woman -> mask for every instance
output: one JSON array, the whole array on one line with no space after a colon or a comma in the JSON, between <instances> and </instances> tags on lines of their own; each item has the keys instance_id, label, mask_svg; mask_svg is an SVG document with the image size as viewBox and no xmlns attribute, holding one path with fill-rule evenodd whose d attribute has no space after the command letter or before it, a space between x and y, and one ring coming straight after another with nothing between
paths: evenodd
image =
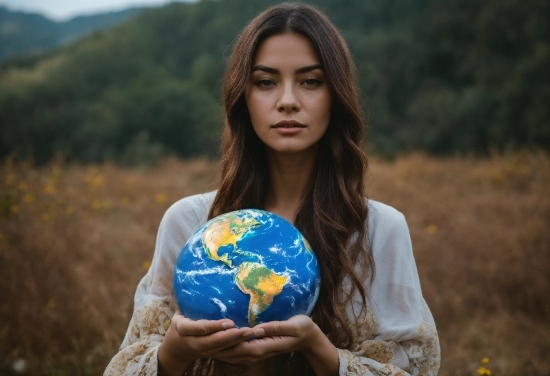
<instances>
[{"instance_id":1,"label":"woman","mask_svg":"<svg viewBox=\"0 0 550 376\"><path fill-rule=\"evenodd\" d=\"M312 7L299 4L283 4L272 7L254 19L238 38L223 82L226 119L222 149L222 176L219 191L182 199L169 209L161 222L152 266L137 288L134 314L120 351L110 363L105 374L180 375L184 374L341 375L436 375L439 367L439 344L432 316L422 297L407 226L402 214L387 206L364 198L363 178L368 164L361 147L363 127L353 74L353 65L345 43L328 19ZM179 252L189 237L210 218L240 208L261 208L282 216L297 226L316 251L322 274L321 294L311 318L300 314L286 321L261 324L253 328L235 328L232 320L192 321L177 313L172 288L173 268Z\"/></svg>"}]
</instances>

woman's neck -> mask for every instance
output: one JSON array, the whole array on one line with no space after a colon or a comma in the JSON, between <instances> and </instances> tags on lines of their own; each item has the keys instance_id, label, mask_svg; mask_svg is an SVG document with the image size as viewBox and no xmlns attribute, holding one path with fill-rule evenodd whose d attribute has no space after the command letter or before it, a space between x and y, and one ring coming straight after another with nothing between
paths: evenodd
<instances>
[{"instance_id":1,"label":"woman's neck","mask_svg":"<svg viewBox=\"0 0 550 376\"><path fill-rule=\"evenodd\" d=\"M309 192L313 184L316 163L317 153L283 154L268 151L267 156L269 172L269 182L264 209L278 215L293 223L298 209Z\"/></svg>"}]
</instances>

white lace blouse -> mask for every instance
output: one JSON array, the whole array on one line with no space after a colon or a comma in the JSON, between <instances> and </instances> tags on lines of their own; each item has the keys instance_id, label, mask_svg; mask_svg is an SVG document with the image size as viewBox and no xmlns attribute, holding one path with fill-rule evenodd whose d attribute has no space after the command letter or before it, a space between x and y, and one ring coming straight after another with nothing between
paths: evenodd
<instances>
[{"instance_id":1,"label":"white lace blouse","mask_svg":"<svg viewBox=\"0 0 550 376\"><path fill-rule=\"evenodd\" d=\"M414 375L429 376L438 374L440 359L440 348L433 318L422 294L407 225L403 215L393 208L369 199L369 234L376 270L375 277L369 291L368 310L358 317L360 299L358 295L345 307L354 337L354 344L349 350L339 349L339 375ZM172 316L177 309L172 289L173 268L179 253L188 239L206 220L215 192L183 198L168 209L161 222L151 267L139 284L135 296L134 313L119 351L111 361L104 375L157 375L157 349L170 325ZM248 374L250 370L243 366L241 374Z\"/></svg>"}]
</instances>

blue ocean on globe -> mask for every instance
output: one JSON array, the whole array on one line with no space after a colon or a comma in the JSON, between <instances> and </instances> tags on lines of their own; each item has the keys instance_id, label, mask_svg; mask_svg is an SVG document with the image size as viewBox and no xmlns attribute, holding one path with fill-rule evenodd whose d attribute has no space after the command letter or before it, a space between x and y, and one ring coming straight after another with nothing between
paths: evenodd
<instances>
[{"instance_id":1,"label":"blue ocean on globe","mask_svg":"<svg viewBox=\"0 0 550 376\"><path fill-rule=\"evenodd\" d=\"M185 316L194 320L203 319L215 320L225 318L232 319L237 327L255 326L260 323L278 320L285 320L297 314L310 315L318 298L320 287L320 272L316 256L309 244L302 235L291 223L280 217L266 211L254 209L243 209L224 214L212 219L202 226L187 242L180 253L175 266L173 283L175 298L181 313Z\"/></svg>"}]
</instances>

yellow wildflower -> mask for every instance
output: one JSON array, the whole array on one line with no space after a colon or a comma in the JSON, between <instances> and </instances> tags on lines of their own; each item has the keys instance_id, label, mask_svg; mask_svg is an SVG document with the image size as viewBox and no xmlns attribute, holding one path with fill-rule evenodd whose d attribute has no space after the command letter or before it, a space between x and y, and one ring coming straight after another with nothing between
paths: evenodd
<instances>
[{"instance_id":1,"label":"yellow wildflower","mask_svg":"<svg viewBox=\"0 0 550 376\"><path fill-rule=\"evenodd\" d=\"M160 204L165 202L167 198L167 197L164 193L160 193L156 195L155 201Z\"/></svg>"},{"instance_id":2,"label":"yellow wildflower","mask_svg":"<svg viewBox=\"0 0 550 376\"><path fill-rule=\"evenodd\" d=\"M13 205L10 207L10 211L13 215L14 214L18 213L20 209L19 210L19 206L15 205Z\"/></svg>"},{"instance_id":3,"label":"yellow wildflower","mask_svg":"<svg viewBox=\"0 0 550 376\"><path fill-rule=\"evenodd\" d=\"M147 260L148 261L144 261L142 265L143 269L145 270L149 270L150 266L151 266L151 262Z\"/></svg>"},{"instance_id":4,"label":"yellow wildflower","mask_svg":"<svg viewBox=\"0 0 550 376\"><path fill-rule=\"evenodd\" d=\"M47 222L51 220L52 219L52 215L49 213L46 212L42 214L42 220L45 222Z\"/></svg>"},{"instance_id":5,"label":"yellow wildflower","mask_svg":"<svg viewBox=\"0 0 550 376\"><path fill-rule=\"evenodd\" d=\"M29 193L24 196L23 201L28 204L33 203L35 200L35 196L33 194Z\"/></svg>"},{"instance_id":6,"label":"yellow wildflower","mask_svg":"<svg viewBox=\"0 0 550 376\"><path fill-rule=\"evenodd\" d=\"M55 300L51 298L50 298L47 303L47 307L48 309L53 310L55 309L57 305Z\"/></svg>"},{"instance_id":7,"label":"yellow wildflower","mask_svg":"<svg viewBox=\"0 0 550 376\"><path fill-rule=\"evenodd\" d=\"M54 185L50 183L45 186L44 191L47 194L53 194L55 191L55 187L53 186Z\"/></svg>"},{"instance_id":8,"label":"yellow wildflower","mask_svg":"<svg viewBox=\"0 0 550 376\"><path fill-rule=\"evenodd\" d=\"M477 374L481 376L491 376L492 374L492 372L488 369L484 367L479 367L477 371Z\"/></svg>"},{"instance_id":9,"label":"yellow wildflower","mask_svg":"<svg viewBox=\"0 0 550 376\"><path fill-rule=\"evenodd\" d=\"M483 364L487 364L489 362L489 358L485 357L481 359L481 363Z\"/></svg>"},{"instance_id":10,"label":"yellow wildflower","mask_svg":"<svg viewBox=\"0 0 550 376\"><path fill-rule=\"evenodd\" d=\"M105 179L103 176L99 174L99 170L96 168L90 168L88 171L86 178L85 176L85 181L89 188L92 190L96 189L104 185L105 181Z\"/></svg>"},{"instance_id":11,"label":"yellow wildflower","mask_svg":"<svg viewBox=\"0 0 550 376\"><path fill-rule=\"evenodd\" d=\"M26 182L22 182L18 185L18 189L22 191L23 191L27 190L28 186Z\"/></svg>"},{"instance_id":12,"label":"yellow wildflower","mask_svg":"<svg viewBox=\"0 0 550 376\"><path fill-rule=\"evenodd\" d=\"M432 235L438 232L438 228L435 224L431 224L425 228L427 229L425 230L428 235Z\"/></svg>"},{"instance_id":13,"label":"yellow wildflower","mask_svg":"<svg viewBox=\"0 0 550 376\"><path fill-rule=\"evenodd\" d=\"M96 175L98 176L93 177L89 182L90 187L93 189L99 188L100 187L104 185L105 178L100 175Z\"/></svg>"}]
</instances>

